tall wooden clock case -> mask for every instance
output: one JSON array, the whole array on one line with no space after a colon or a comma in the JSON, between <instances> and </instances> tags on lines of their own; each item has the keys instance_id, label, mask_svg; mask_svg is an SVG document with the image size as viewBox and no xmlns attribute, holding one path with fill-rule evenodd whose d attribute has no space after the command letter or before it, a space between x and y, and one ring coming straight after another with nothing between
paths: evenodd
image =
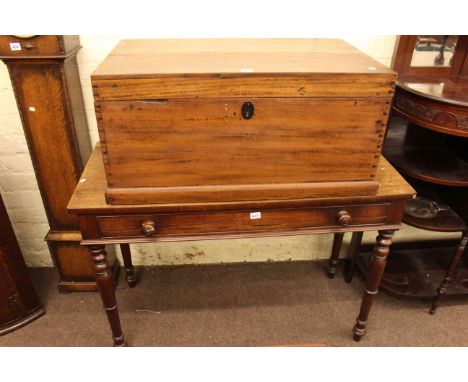
<instances>
[{"instance_id":1,"label":"tall wooden clock case","mask_svg":"<svg viewBox=\"0 0 468 382\"><path fill-rule=\"evenodd\" d=\"M0 57L8 68L31 156L50 227L46 239L54 262L59 274L59 290L64 291L83 291L96 289L93 274L93 268L86 250L79 246L81 237L76 216L67 212L66 207L91 151L91 147L77 65L76 55L80 48L79 36L38 35L34 36L5 36L0 36Z\"/></svg>"}]
</instances>

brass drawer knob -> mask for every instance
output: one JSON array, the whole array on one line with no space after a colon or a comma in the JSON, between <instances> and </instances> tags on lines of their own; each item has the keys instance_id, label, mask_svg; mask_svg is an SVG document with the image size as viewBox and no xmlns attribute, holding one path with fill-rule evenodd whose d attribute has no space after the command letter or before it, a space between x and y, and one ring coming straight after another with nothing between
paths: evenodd
<instances>
[{"instance_id":1,"label":"brass drawer knob","mask_svg":"<svg viewBox=\"0 0 468 382\"><path fill-rule=\"evenodd\" d=\"M156 231L156 225L154 221L149 220L145 220L142 224L142 232L146 237L150 237L154 235Z\"/></svg>"},{"instance_id":2,"label":"brass drawer knob","mask_svg":"<svg viewBox=\"0 0 468 382\"><path fill-rule=\"evenodd\" d=\"M346 226L350 224L352 220L351 216L350 215L347 211L340 211L336 216L336 218L339 224Z\"/></svg>"}]
</instances>

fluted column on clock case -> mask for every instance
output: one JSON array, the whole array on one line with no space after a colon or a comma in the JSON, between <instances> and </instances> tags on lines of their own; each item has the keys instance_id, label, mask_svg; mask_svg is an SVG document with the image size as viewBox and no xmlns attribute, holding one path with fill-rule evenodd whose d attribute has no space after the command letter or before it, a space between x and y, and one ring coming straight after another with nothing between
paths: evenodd
<instances>
[{"instance_id":1,"label":"fluted column on clock case","mask_svg":"<svg viewBox=\"0 0 468 382\"><path fill-rule=\"evenodd\" d=\"M59 274L59 290L67 291L97 290L92 263L87 250L79 245L81 237L76 216L68 212L66 207L91 151L91 146L76 58L80 45L78 36L37 35L33 36L5 36L0 36L0 57L8 68L30 153L49 224L50 230L46 237L53 260ZM118 266L111 255L109 263Z\"/></svg>"}]
</instances>

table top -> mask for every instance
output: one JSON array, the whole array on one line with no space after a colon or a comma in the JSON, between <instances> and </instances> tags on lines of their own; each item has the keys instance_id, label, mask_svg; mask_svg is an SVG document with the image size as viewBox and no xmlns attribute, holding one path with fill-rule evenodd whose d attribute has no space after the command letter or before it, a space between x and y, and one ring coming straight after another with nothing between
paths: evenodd
<instances>
[{"instance_id":1,"label":"table top","mask_svg":"<svg viewBox=\"0 0 468 382\"><path fill-rule=\"evenodd\" d=\"M468 108L468 82L464 81L458 81L448 80L444 82L412 82L398 81L397 85L415 94L437 101L463 108Z\"/></svg>"},{"instance_id":2,"label":"table top","mask_svg":"<svg viewBox=\"0 0 468 382\"><path fill-rule=\"evenodd\" d=\"M107 204L105 199L106 181L101 152L98 142L85 168L68 205L68 210L80 214L91 214L95 213L104 214L148 212L203 211L230 210L248 208L280 208L310 206L329 206L339 204L368 203L381 202L396 200L405 200L414 196L415 191L389 163L382 155L378 164L376 179L380 184L377 194L373 196L318 198L245 202L188 203L168 204L124 205L113 205Z\"/></svg>"},{"instance_id":3,"label":"table top","mask_svg":"<svg viewBox=\"0 0 468 382\"><path fill-rule=\"evenodd\" d=\"M142 78L165 75L238 74L252 75L258 73L283 73L294 74L315 73L380 74L395 75L393 71L344 41L337 39L154 39L136 40L122 40L92 74L92 79L107 79L119 77L132 78Z\"/></svg>"}]
</instances>

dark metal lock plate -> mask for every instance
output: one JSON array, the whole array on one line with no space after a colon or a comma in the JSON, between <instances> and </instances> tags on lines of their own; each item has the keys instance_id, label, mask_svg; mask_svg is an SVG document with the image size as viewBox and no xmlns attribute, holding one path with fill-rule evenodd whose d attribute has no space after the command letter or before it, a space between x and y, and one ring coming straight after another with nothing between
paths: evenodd
<instances>
[{"instance_id":1,"label":"dark metal lock plate","mask_svg":"<svg viewBox=\"0 0 468 382\"><path fill-rule=\"evenodd\" d=\"M254 113L254 107L253 103L249 102L245 102L242 106L241 111L242 117L245 119L250 119L253 117Z\"/></svg>"}]
</instances>

